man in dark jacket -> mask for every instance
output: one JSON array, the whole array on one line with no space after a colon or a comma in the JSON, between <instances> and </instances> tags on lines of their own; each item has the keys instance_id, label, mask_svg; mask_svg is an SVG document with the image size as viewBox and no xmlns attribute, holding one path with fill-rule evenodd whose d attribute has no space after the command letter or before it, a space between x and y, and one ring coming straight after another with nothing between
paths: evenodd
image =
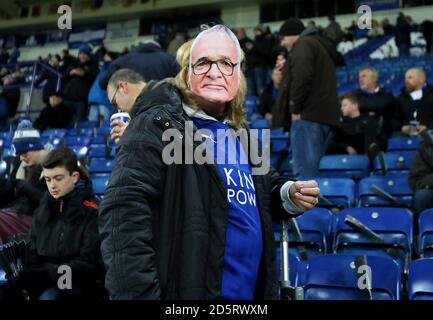
<instances>
[{"instance_id":1,"label":"man in dark jacket","mask_svg":"<svg viewBox=\"0 0 433 320\"><path fill-rule=\"evenodd\" d=\"M415 68L411 68L406 72L405 79L405 87L400 95L397 99L392 121L393 121L393 130L398 133L406 135L417 135L427 129L433 129L433 87L427 84L425 72L421 69Z\"/></svg>"},{"instance_id":2,"label":"man in dark jacket","mask_svg":"<svg viewBox=\"0 0 433 320\"><path fill-rule=\"evenodd\" d=\"M393 95L385 89L379 86L378 82L379 80L379 73L375 68L366 66L360 69L358 76L360 90L356 91L359 101L361 113L366 116L372 117L377 119L386 133L390 136L392 132L391 118L395 107L395 100Z\"/></svg>"},{"instance_id":3,"label":"man in dark jacket","mask_svg":"<svg viewBox=\"0 0 433 320\"><path fill-rule=\"evenodd\" d=\"M403 12L399 12L396 22L395 31L395 42L398 48L399 54L400 57L409 56L410 52L411 42L411 27L409 22L407 18Z\"/></svg>"},{"instance_id":4,"label":"man in dark jacket","mask_svg":"<svg viewBox=\"0 0 433 320\"><path fill-rule=\"evenodd\" d=\"M409 176L409 183L411 188L414 192L414 196L413 205L414 211L418 214L425 209L429 208L433 208L433 130L427 130L422 133L423 141L419 147L412 163Z\"/></svg>"},{"instance_id":5,"label":"man in dark jacket","mask_svg":"<svg viewBox=\"0 0 433 320\"><path fill-rule=\"evenodd\" d=\"M84 298L88 299L102 297L103 289L102 281L104 274L100 251L100 246L97 222L98 212L98 205L94 197L91 183L83 168L78 166L77 158L73 151L63 146L50 152L42 164L44 176L48 189L35 212L30 234L30 262L13 282L20 289L24 289L28 292L30 299L53 300L73 298ZM59 278L65 274L65 270L70 270L70 281L60 282ZM59 283L64 284L66 288L60 288Z\"/></svg>"},{"instance_id":6,"label":"man in dark jacket","mask_svg":"<svg viewBox=\"0 0 433 320\"><path fill-rule=\"evenodd\" d=\"M180 69L173 56L163 51L159 44L155 41L150 41L136 47L128 53L114 60L109 66L106 72L101 78L99 83L102 89L106 90L109 80L114 72L119 69L126 68L131 69L140 74L146 82L152 80L161 80L167 77L174 77Z\"/></svg>"},{"instance_id":7,"label":"man in dark jacket","mask_svg":"<svg viewBox=\"0 0 433 320\"><path fill-rule=\"evenodd\" d=\"M272 38L270 34L268 34L264 25L260 25L254 28L255 37L253 42L245 44L247 50L245 53L246 57L247 73L248 95L259 96L266 85L268 81L268 73L274 62L271 59L273 47Z\"/></svg>"},{"instance_id":8,"label":"man in dark jacket","mask_svg":"<svg viewBox=\"0 0 433 320\"><path fill-rule=\"evenodd\" d=\"M91 54L91 50L90 46L86 44L82 44L79 49L79 62L76 64L72 64L67 72L65 79L65 84L63 88L63 94L65 103L71 110L72 116L70 125L77 121L85 120L87 116L87 102L88 94L92 85L98 74L99 68L98 63Z\"/></svg>"},{"instance_id":9,"label":"man in dark jacket","mask_svg":"<svg viewBox=\"0 0 433 320\"><path fill-rule=\"evenodd\" d=\"M42 110L37 118L34 123L34 127L39 130L43 131L48 128L68 128L71 116L70 113L70 109L63 103L63 99L60 93L55 93L55 92L50 95L49 100L49 105Z\"/></svg>"},{"instance_id":10,"label":"man in dark jacket","mask_svg":"<svg viewBox=\"0 0 433 320\"><path fill-rule=\"evenodd\" d=\"M266 170L260 162L250 160L251 150L241 147L234 150L232 144L228 145L228 155L244 161L229 164L223 160L211 153L212 160L201 162L196 158L188 161L189 153L173 162L169 135L186 148L200 147L189 139L192 134L199 137L206 154L219 147L225 148L225 139L219 140L217 129L222 130L230 142L235 138L229 127L240 133L244 123L243 107L245 87L240 68L241 50L235 35L225 26L217 25L200 33L196 39L185 44L179 50L178 61L182 68L176 79L176 85L171 81L149 83L135 100L132 119L119 142L115 165L101 205L100 216L101 251L107 272L106 285L113 299L272 299L277 297L277 283L271 213L280 217L290 212L296 215L316 204L319 191L316 181L282 181L274 171ZM110 82L107 89L109 95L113 94L119 84Z\"/></svg>"},{"instance_id":11,"label":"man in dark jacket","mask_svg":"<svg viewBox=\"0 0 433 320\"><path fill-rule=\"evenodd\" d=\"M273 122L274 127L284 126L291 121L291 140L293 163L293 172L295 177L317 177L320 160L332 138L332 126L338 126L339 121L338 102L336 83L335 63L338 58L335 46L332 41L318 35L314 29L305 29L303 23L298 19L289 19L280 28L281 43L289 52L288 58L283 69L283 78L278 99L274 109Z\"/></svg>"},{"instance_id":12,"label":"man in dark jacket","mask_svg":"<svg viewBox=\"0 0 433 320\"><path fill-rule=\"evenodd\" d=\"M13 147L17 156L19 156L21 162L15 166L10 168L10 174L8 179L0 182L0 216L0 243L7 241L8 238L19 233L25 233L29 230L32 219L32 215L46 189L46 185L43 180L41 163L47 154L53 147L49 144L43 147L40 137L39 132L33 128L29 120L23 120L18 126L13 138Z\"/></svg>"}]
</instances>

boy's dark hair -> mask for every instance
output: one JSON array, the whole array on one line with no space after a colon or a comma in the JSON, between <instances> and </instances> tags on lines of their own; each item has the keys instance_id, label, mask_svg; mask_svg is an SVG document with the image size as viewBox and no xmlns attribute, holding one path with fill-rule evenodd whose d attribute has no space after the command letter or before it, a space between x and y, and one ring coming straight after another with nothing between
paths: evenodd
<instances>
[{"instance_id":1,"label":"boy's dark hair","mask_svg":"<svg viewBox=\"0 0 433 320\"><path fill-rule=\"evenodd\" d=\"M56 167L61 167L61 166L65 167L67 171L71 174L76 171L81 172L79 168L78 163L77 157L73 150L63 146L62 146L57 149L51 151L47 156L42 163L42 167L46 169L52 169Z\"/></svg>"},{"instance_id":2,"label":"boy's dark hair","mask_svg":"<svg viewBox=\"0 0 433 320\"><path fill-rule=\"evenodd\" d=\"M360 106L360 103L359 94L358 94L354 92L351 92L347 93L340 97L342 102L345 98L346 99L359 106Z\"/></svg>"}]
</instances>

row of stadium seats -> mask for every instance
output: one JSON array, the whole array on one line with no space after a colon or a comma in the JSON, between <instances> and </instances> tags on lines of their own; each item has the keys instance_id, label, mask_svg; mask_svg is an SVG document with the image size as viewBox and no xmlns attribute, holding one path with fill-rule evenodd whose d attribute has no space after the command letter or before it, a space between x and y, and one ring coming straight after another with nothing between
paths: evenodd
<instances>
[{"instance_id":1,"label":"row of stadium seats","mask_svg":"<svg viewBox=\"0 0 433 320\"><path fill-rule=\"evenodd\" d=\"M357 278L356 271L353 267L353 263L356 257L366 256L367 264L372 268L373 285L379 288L382 280L388 279L395 289L393 295L374 296L375 299L399 299L400 294L410 288L413 274L413 265L417 264L417 258L433 258L433 208L423 211L416 222L419 233L418 241L414 241L413 222L412 214L409 210L401 208L376 208L352 208L343 210L337 215L324 208L315 208L308 211L299 217L288 222L290 277L293 286L305 286L305 299L359 299L362 293L356 289ZM274 230L277 260L277 268L280 277L281 252L280 248L281 232L281 224L275 223ZM319 295L320 289L315 293L308 293L310 286L320 283L327 288ZM433 275L430 271L426 276L432 284ZM406 287L405 279L409 273L409 283ZM334 276L338 271L338 277Z\"/></svg>"}]
</instances>

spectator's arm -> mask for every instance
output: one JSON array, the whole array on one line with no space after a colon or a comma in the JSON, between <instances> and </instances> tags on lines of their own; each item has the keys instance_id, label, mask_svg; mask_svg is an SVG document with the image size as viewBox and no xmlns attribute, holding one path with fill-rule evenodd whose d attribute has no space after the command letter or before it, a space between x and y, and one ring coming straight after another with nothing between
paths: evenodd
<instances>
[{"instance_id":1,"label":"spectator's arm","mask_svg":"<svg viewBox=\"0 0 433 320\"><path fill-rule=\"evenodd\" d=\"M431 149L427 152L432 153L433 151L431 147L426 145L423 143L418 150L413 160L410 171L409 176L409 183L412 190L415 191L423 188L427 186L433 187L433 168L426 158L427 149Z\"/></svg>"},{"instance_id":2,"label":"spectator's arm","mask_svg":"<svg viewBox=\"0 0 433 320\"><path fill-rule=\"evenodd\" d=\"M142 125L137 129L139 118L136 122L131 122L124 134L119 145L119 149L116 155L116 162L101 205L99 220L99 227L102 257L107 271L106 280L106 286L113 299L161 299L161 292L156 264L155 249L153 243L152 220L152 203L159 197L163 186L165 175L165 166L161 159L162 149L162 143L159 138L155 138L155 132L158 128L151 129L147 126ZM143 131L148 131L144 135Z\"/></svg>"}]
</instances>

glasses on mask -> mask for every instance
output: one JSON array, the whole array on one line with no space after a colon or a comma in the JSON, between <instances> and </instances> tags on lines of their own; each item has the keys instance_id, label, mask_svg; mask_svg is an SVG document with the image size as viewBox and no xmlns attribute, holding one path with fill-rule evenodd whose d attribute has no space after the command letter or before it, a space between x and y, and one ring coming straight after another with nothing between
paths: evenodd
<instances>
[{"instance_id":1,"label":"glasses on mask","mask_svg":"<svg viewBox=\"0 0 433 320\"><path fill-rule=\"evenodd\" d=\"M231 76L233 73L235 66L239 63L233 63L229 60L228 59L224 59L214 60L215 61L205 59L201 59L192 65L193 72L195 75L199 75L206 74L211 68L213 64L216 64L219 71L223 74L227 76Z\"/></svg>"}]
</instances>

